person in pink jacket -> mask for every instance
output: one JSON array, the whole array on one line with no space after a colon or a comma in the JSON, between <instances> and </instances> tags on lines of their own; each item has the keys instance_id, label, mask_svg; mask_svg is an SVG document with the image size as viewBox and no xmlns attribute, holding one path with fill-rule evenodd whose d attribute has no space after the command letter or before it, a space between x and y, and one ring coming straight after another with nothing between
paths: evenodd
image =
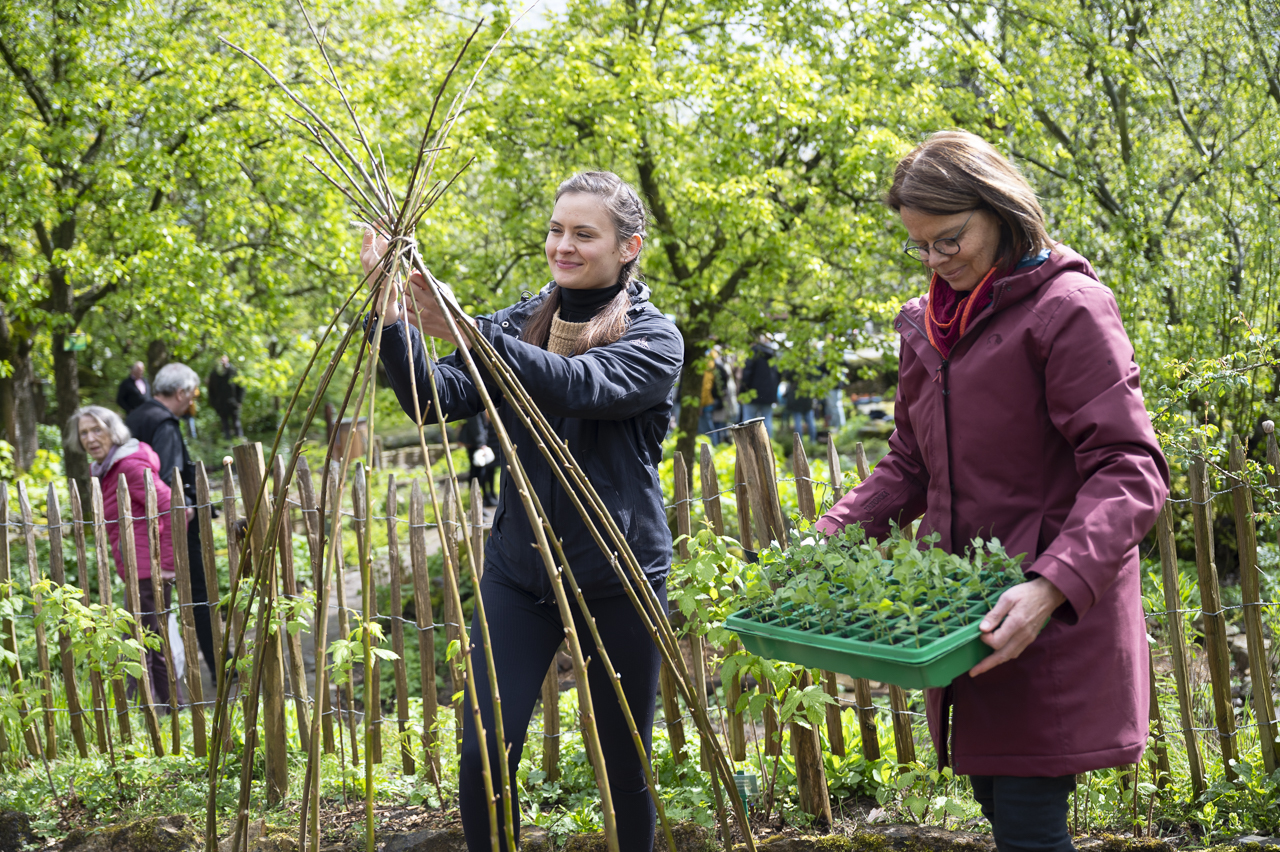
<instances>
[{"instance_id":1,"label":"person in pink jacket","mask_svg":"<svg viewBox=\"0 0 1280 852\"><path fill-rule=\"evenodd\" d=\"M150 545L145 514L145 478L149 472L156 489L159 533L159 562L164 583L164 610L168 611L175 574L170 527L170 489L159 476L159 459L151 447L134 439L118 415L107 408L91 405L78 408L69 420L68 449L86 453L92 459L91 474L101 480L104 512L113 557L120 577L124 579L125 571L120 528L121 517L118 493L120 476L124 476L129 493L139 588L139 609L142 626L158 635L167 620L157 609L152 582ZM168 677L163 652L148 649L146 661L156 704L167 708L169 701ZM130 693L135 689L131 680Z\"/></svg>"},{"instance_id":2,"label":"person in pink jacket","mask_svg":"<svg viewBox=\"0 0 1280 852\"><path fill-rule=\"evenodd\" d=\"M975 537L999 539L1011 555L1023 553L1026 581L1005 592L980 626L994 653L944 689L929 690L926 708L940 762L969 777L999 850L1070 850L1068 802L1076 773L1137 762L1148 737L1148 651L1141 599L1138 543L1149 532L1168 493L1168 469L1144 405L1137 365L1113 295L1082 256L1048 238L1039 202L1020 172L983 139L965 132L935 133L898 164L887 199L907 230L906 253L922 262L930 274L928 294L907 303L893 324L900 337L899 381L890 451L867 480L837 503L817 524L827 534L860 522L871 536L885 536L891 521L904 526L921 518L919 536L938 533L943 550L962 553Z\"/></svg>"}]
</instances>

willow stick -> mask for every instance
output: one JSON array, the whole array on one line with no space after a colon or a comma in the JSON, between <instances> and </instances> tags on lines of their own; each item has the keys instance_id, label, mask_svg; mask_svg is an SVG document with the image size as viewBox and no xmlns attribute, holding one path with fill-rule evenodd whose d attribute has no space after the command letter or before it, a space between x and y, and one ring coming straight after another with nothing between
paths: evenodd
<instances>
[{"instance_id":1,"label":"willow stick","mask_svg":"<svg viewBox=\"0 0 1280 852\"><path fill-rule=\"evenodd\" d=\"M175 566L179 621L185 654L186 676L190 705L194 755L199 758L207 757L207 735L203 701L203 688L194 620L192 587L188 551L186 508L182 500L172 498L170 510L170 528ZM184 494L181 471L174 467L172 495Z\"/></svg>"},{"instance_id":2,"label":"willow stick","mask_svg":"<svg viewBox=\"0 0 1280 852\"><path fill-rule=\"evenodd\" d=\"M722 537L726 534L719 491L719 484L714 465L713 455L709 444L703 442L700 447L700 485L705 517L715 535ZM746 760L746 741L743 714L736 710L742 693L741 677L736 674L728 679L723 679L724 701L728 713L727 736L730 755L734 761ZM730 657L737 653L740 647L739 639L733 638L726 643L723 656Z\"/></svg>"},{"instance_id":3,"label":"willow stick","mask_svg":"<svg viewBox=\"0 0 1280 852\"><path fill-rule=\"evenodd\" d=\"M576 496L579 491L588 499L596 516L604 526L618 554L622 556L635 586L630 583L615 555L611 563L642 620L662 652L679 674L678 685L690 705L693 716L701 734L712 738L715 763L726 786L733 786L733 770L720 747L704 704L688 685L689 677L666 615L620 530L601 499L572 458L561 440L529 399L527 393L485 339L473 333L472 338L492 375L499 376L504 393L522 403L511 408L538 439L538 448L552 463L552 470L571 497L597 543L606 554L612 551L603 542L590 516ZM749 850L755 850L747 823L744 806L739 797L731 797L736 819L740 825ZM480 381L480 392L493 420L496 416L486 389ZM499 422L497 432L506 452L511 449L508 437ZM469 349L460 349L475 378L480 376L469 356ZM442 306L445 301L433 290ZM457 337L457 326L453 325L452 332ZM571 477L578 491L568 483ZM452 317L446 312L446 318L453 323ZM422 266L418 270L429 276ZM537 427L531 426L531 415Z\"/></svg>"}]
</instances>

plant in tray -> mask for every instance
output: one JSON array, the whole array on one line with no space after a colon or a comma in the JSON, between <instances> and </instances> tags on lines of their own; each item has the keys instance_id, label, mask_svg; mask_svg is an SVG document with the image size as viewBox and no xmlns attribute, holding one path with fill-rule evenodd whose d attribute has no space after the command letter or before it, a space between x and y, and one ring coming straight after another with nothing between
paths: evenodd
<instances>
[{"instance_id":1,"label":"plant in tray","mask_svg":"<svg viewBox=\"0 0 1280 852\"><path fill-rule=\"evenodd\" d=\"M808 522L799 522L793 530L791 548L761 551L759 561L760 585L772 590L771 595L754 599L747 608L753 618L805 630L892 645L909 643L918 647L976 621L992 607L1001 592L1024 579L1021 568L1022 556L1009 556L997 539L974 539L965 554L950 554L937 547L937 533L917 541L894 526L884 541L867 537L859 525L851 525L831 537L817 533Z\"/></svg>"}]
</instances>

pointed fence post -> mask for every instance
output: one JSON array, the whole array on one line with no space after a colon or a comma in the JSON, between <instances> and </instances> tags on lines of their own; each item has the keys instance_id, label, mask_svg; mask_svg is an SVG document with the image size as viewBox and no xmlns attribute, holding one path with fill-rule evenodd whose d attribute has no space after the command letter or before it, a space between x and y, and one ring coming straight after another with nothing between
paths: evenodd
<instances>
[{"instance_id":1,"label":"pointed fence post","mask_svg":"<svg viewBox=\"0 0 1280 852\"><path fill-rule=\"evenodd\" d=\"M1251 491L1244 479L1245 453L1237 437L1231 439L1229 484L1232 494L1239 558L1243 611L1252 688L1251 692L1259 734L1260 748L1265 770L1270 775L1277 767L1277 753L1280 749L1277 739L1275 710L1270 685L1272 681L1266 650L1257 555L1257 537Z\"/></svg>"},{"instance_id":2,"label":"pointed fence post","mask_svg":"<svg viewBox=\"0 0 1280 852\"><path fill-rule=\"evenodd\" d=\"M180 497L184 492L181 471L174 467L172 495L170 511L170 529L175 568L179 620L185 655L186 679L190 703L194 755L200 758L207 757L207 733L203 702L203 683L200 670L199 651L195 631L191 577L188 552L186 507Z\"/></svg>"},{"instance_id":3,"label":"pointed fence post","mask_svg":"<svg viewBox=\"0 0 1280 852\"><path fill-rule=\"evenodd\" d=\"M541 767L546 776L546 782L553 783L560 779L560 737L561 733L558 703L559 699L558 650L544 679L542 690L542 713L543 727L542 760Z\"/></svg>"},{"instance_id":4,"label":"pointed fence post","mask_svg":"<svg viewBox=\"0 0 1280 852\"><path fill-rule=\"evenodd\" d=\"M261 629L253 641L265 645L262 654L261 699L262 738L266 770L267 801L269 806L275 806L288 795L287 748L288 744L284 708L285 686L282 643L279 630L270 630L260 615ZM278 592L275 560L266 558L272 503L265 491L266 468L260 442L237 445L233 450L242 490L246 517L250 519L248 541L251 550L252 570L262 572L260 605L267 607L274 619L274 601ZM249 696L249 700L256 704L259 696Z\"/></svg>"},{"instance_id":5,"label":"pointed fence post","mask_svg":"<svg viewBox=\"0 0 1280 852\"><path fill-rule=\"evenodd\" d=\"M17 651L17 639L14 620L7 616L3 621L3 645L12 662L5 665L14 692L18 697L20 713L23 720L27 719L30 711L25 696L23 673ZM8 503L8 485L0 480L0 525L0 533L3 537L0 548L0 582L5 588L0 593L0 600L7 600L13 595L7 586L12 582L9 540L9 529L12 524ZM38 759L42 752L36 733L30 725L22 723L20 727L30 755Z\"/></svg>"},{"instance_id":6,"label":"pointed fence post","mask_svg":"<svg viewBox=\"0 0 1280 852\"><path fill-rule=\"evenodd\" d=\"M77 575L82 593L82 604L87 608L91 605L89 592L91 581L87 567L87 552L83 508L77 482L68 479L68 487L71 504L72 521L77 557ZM91 704L94 716L97 745L100 753L108 753L105 691L100 672L90 668Z\"/></svg>"},{"instance_id":7,"label":"pointed fence post","mask_svg":"<svg viewBox=\"0 0 1280 852\"><path fill-rule=\"evenodd\" d=\"M725 536L725 531L718 478L714 466L713 456L710 445L704 442L700 445L700 485L705 517L711 525L713 533L718 536ZM746 760L746 741L743 714L735 710L742 694L742 682L739 676L735 675L723 682L727 719L727 732L730 755L734 761ZM727 641L724 651L725 657L732 656L741 647L737 638Z\"/></svg>"},{"instance_id":8,"label":"pointed fence post","mask_svg":"<svg viewBox=\"0 0 1280 852\"><path fill-rule=\"evenodd\" d=\"M659 679L660 695L664 721L666 725L672 757L676 764L683 764L686 758L685 751L686 737L681 716L676 676L670 665L664 659L660 667ZM557 676L553 662L553 670L547 677ZM556 746L558 756L558 742Z\"/></svg>"},{"instance_id":9,"label":"pointed fence post","mask_svg":"<svg viewBox=\"0 0 1280 852\"><path fill-rule=\"evenodd\" d=\"M114 609L112 586L112 562L109 553L109 539L104 514L104 505L100 479L95 477L90 479L91 499L91 510L93 519L96 559L99 582L99 603L105 608ZM117 717L117 724L123 743L132 744L132 734L125 685L119 676L111 679L111 685Z\"/></svg>"},{"instance_id":10,"label":"pointed fence post","mask_svg":"<svg viewBox=\"0 0 1280 852\"><path fill-rule=\"evenodd\" d=\"M181 726L178 714L178 687L175 667L168 627L168 606L164 596L165 581L162 571L158 503L154 479L150 471L144 473L145 499L145 512L148 534L150 577L157 624L160 636L168 689L168 702L171 726L171 748L173 755L181 754Z\"/></svg>"},{"instance_id":11,"label":"pointed fence post","mask_svg":"<svg viewBox=\"0 0 1280 852\"><path fill-rule=\"evenodd\" d=\"M332 551L335 561L335 591L337 600L339 637L345 640L351 636L350 622L345 589L345 561L341 518L342 510L341 495L338 491L336 470L332 467L327 474L327 496L325 501L326 511L335 513L336 523L332 525L333 533ZM357 731L354 710L354 690L351 678L348 674L338 697L340 712L344 713L351 742L351 760L353 768L360 766Z\"/></svg>"},{"instance_id":12,"label":"pointed fence post","mask_svg":"<svg viewBox=\"0 0 1280 852\"><path fill-rule=\"evenodd\" d=\"M754 561L755 553L753 537L751 501L747 486L745 458L739 454L735 445L734 488L739 528L739 538L747 561ZM762 678L757 685L758 692L766 697L762 711L764 746L764 754L771 756L779 756L781 752L779 729L772 685Z\"/></svg>"},{"instance_id":13,"label":"pointed fence post","mask_svg":"<svg viewBox=\"0 0 1280 852\"><path fill-rule=\"evenodd\" d=\"M120 551L125 563L125 580L127 607L134 620L133 629L135 641L142 647L142 627L137 555L130 494L126 478L123 473L118 476L117 489L117 499ZM144 649L141 664L141 676L137 679L139 700L155 757L164 757L165 751L161 738L151 682L150 668L146 658L148 651Z\"/></svg>"},{"instance_id":14,"label":"pointed fence post","mask_svg":"<svg viewBox=\"0 0 1280 852\"><path fill-rule=\"evenodd\" d=\"M458 516L459 508L453 496L453 489L445 489L441 507L444 517L438 521L442 524L445 542L444 583L444 614L446 621L446 635L449 642L462 642L463 613L457 610L455 603L458 599L459 567L459 557L457 541L459 526ZM449 662L452 689L451 698L455 719L455 745L460 753L461 748L464 712L466 701L464 697L453 700L454 696L465 696L465 675L460 662L462 649Z\"/></svg>"},{"instance_id":15,"label":"pointed fence post","mask_svg":"<svg viewBox=\"0 0 1280 852\"><path fill-rule=\"evenodd\" d=\"M794 432L792 464L799 508L803 518L814 523L818 518L817 505L814 495L811 473L801 437L798 432ZM841 709L837 700L827 705L825 709L828 743L833 754L843 757L846 753L841 716ZM837 685L836 674L830 671L822 671L822 680L825 694L831 695L833 686Z\"/></svg>"},{"instance_id":16,"label":"pointed fence post","mask_svg":"<svg viewBox=\"0 0 1280 852\"><path fill-rule=\"evenodd\" d=\"M34 589L40 578L36 555L34 522L24 482L19 479L17 486L21 519L26 548L26 557L30 584L32 589L33 611L35 616L34 629L36 641L37 659L43 691L41 698L45 731L45 757L53 761L57 756L56 727L52 704L52 678L49 659L46 632L40 619L43 605L42 595Z\"/></svg>"},{"instance_id":17,"label":"pointed fence post","mask_svg":"<svg viewBox=\"0 0 1280 852\"><path fill-rule=\"evenodd\" d=\"M674 491L678 537L677 554L681 561L687 562L690 557L688 542L692 535L690 475L682 454L678 450L673 457ZM707 692L707 675L704 637L693 630L687 634L692 665L690 674L694 681L691 685L701 700L705 701ZM700 740L700 767L704 772L711 768L709 746Z\"/></svg>"},{"instance_id":18,"label":"pointed fence post","mask_svg":"<svg viewBox=\"0 0 1280 852\"><path fill-rule=\"evenodd\" d=\"M366 748L370 751L372 763L382 763L382 725L380 688L381 684L379 660L375 654L368 669L364 673L366 692L365 708ZM353 491L354 529L356 534L358 558L362 559L366 549L366 538L369 534L369 498L366 471L363 462L356 462L353 480ZM365 594L362 601L363 619L366 624L372 625L378 621L376 582L371 565L361 565L360 573Z\"/></svg>"},{"instance_id":19,"label":"pointed fence post","mask_svg":"<svg viewBox=\"0 0 1280 852\"><path fill-rule=\"evenodd\" d=\"M316 661L312 693L320 704L321 714L321 734L324 753L332 755L335 751L332 706L325 670L327 658L327 623L324 630L320 629L321 616L327 622L328 618L323 587L324 577L322 544L325 520L319 516L313 479L305 456L299 458L296 473L301 511L308 541L309 558L314 586L316 590L316 613L313 623L316 627L312 634Z\"/></svg>"},{"instance_id":20,"label":"pointed fence post","mask_svg":"<svg viewBox=\"0 0 1280 852\"><path fill-rule=\"evenodd\" d=\"M68 628L65 624L58 629L59 654L72 736L81 758L88 758L88 746L84 728L84 713L76 680L76 667ZM60 587L66 585L61 512L55 487L51 483L47 490L47 523L50 547L50 580Z\"/></svg>"},{"instance_id":21,"label":"pointed fence post","mask_svg":"<svg viewBox=\"0 0 1280 852\"><path fill-rule=\"evenodd\" d=\"M438 778L439 762L437 728L438 720L438 698L435 667L435 629L428 564L424 496L419 482L414 480L410 497L410 552L413 570L415 611L420 667L420 687L423 711L423 745L424 761Z\"/></svg>"},{"instance_id":22,"label":"pointed fence post","mask_svg":"<svg viewBox=\"0 0 1280 852\"><path fill-rule=\"evenodd\" d=\"M386 521L388 541L389 581L390 598L388 611L393 651L396 656L393 666L396 690L397 726L401 752L402 771L406 776L415 774L416 768L411 741L407 729L409 719L408 684L405 656L403 621L403 583L398 536L398 495L395 474L388 476L386 508Z\"/></svg>"},{"instance_id":23,"label":"pointed fence post","mask_svg":"<svg viewBox=\"0 0 1280 852\"><path fill-rule=\"evenodd\" d=\"M873 700L869 680L857 677L854 681L854 693L863 754L868 761L878 760L881 755ZM855 446L855 465L860 483L870 475L869 465L862 442L857 442ZM898 714L894 712L893 717L895 725L895 738L897 738L897 724ZM899 762L905 762L900 754Z\"/></svg>"},{"instance_id":24,"label":"pointed fence post","mask_svg":"<svg viewBox=\"0 0 1280 852\"><path fill-rule=\"evenodd\" d=\"M1162 564L1162 582L1166 606L1167 627L1178 701L1180 722L1186 745L1193 797L1197 797L1206 790L1202 761L1194 726L1191 689L1179 589L1180 572L1178 567L1173 532L1173 519L1171 503L1166 502L1157 518L1156 535Z\"/></svg>"},{"instance_id":25,"label":"pointed fence post","mask_svg":"<svg viewBox=\"0 0 1280 852\"><path fill-rule=\"evenodd\" d=\"M196 516L199 529L203 568L205 577L207 602L215 659L207 662L213 663L217 684L224 676L224 662L222 654L223 630L220 583L214 547L210 490L207 473L203 461L196 461L196 487L197 501Z\"/></svg>"},{"instance_id":26,"label":"pointed fence post","mask_svg":"<svg viewBox=\"0 0 1280 852\"><path fill-rule=\"evenodd\" d=\"M1230 675L1227 640L1216 566L1214 562L1212 504L1205 459L1201 455L1192 461L1190 473L1192 508L1194 522L1196 560L1201 597L1206 656L1209 670L1224 773L1228 780L1235 780L1234 761L1238 759L1230 682Z\"/></svg>"},{"instance_id":27,"label":"pointed fence post","mask_svg":"<svg viewBox=\"0 0 1280 852\"><path fill-rule=\"evenodd\" d=\"M278 531L278 546L281 584L283 596L291 605L299 599L293 557L293 526L291 520L291 510L288 504L288 490L283 486L285 472L283 458L277 455L272 461L272 481L274 501L283 507L281 521ZM288 667L289 681L292 688L301 752L310 755L309 695L300 633L295 633L285 630L283 638L288 650ZM296 618L305 622L306 615L300 611L295 614Z\"/></svg>"}]
</instances>

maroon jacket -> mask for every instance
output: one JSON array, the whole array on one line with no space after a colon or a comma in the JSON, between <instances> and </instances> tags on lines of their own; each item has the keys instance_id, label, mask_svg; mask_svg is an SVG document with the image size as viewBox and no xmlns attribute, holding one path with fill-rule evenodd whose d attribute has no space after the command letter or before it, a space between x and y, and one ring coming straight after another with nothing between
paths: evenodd
<instances>
[{"instance_id":1,"label":"maroon jacket","mask_svg":"<svg viewBox=\"0 0 1280 852\"><path fill-rule=\"evenodd\" d=\"M1025 552L1024 573L1049 579L1067 600L1023 655L975 678L963 674L946 689L928 691L929 726L942 761L947 761L947 706L952 705L951 761L957 774L1057 776L1137 762L1148 736L1148 652L1141 600L1138 543L1152 526L1168 492L1168 468L1143 403L1138 369L1112 293L1099 282L1087 260L1059 245L1042 265L1019 270L995 284L993 302L973 321L946 361L929 343L925 330L925 296L909 301L894 323L901 336L899 383L890 451L866 481L836 504L817 524L826 533L861 520L871 536L885 536L890 519L905 524L923 515L920 534L940 533L942 549L959 553L975 537L998 537L1011 555Z\"/></svg>"},{"instance_id":2,"label":"maroon jacket","mask_svg":"<svg viewBox=\"0 0 1280 852\"><path fill-rule=\"evenodd\" d=\"M159 458L148 444L132 439L117 450L109 468L101 476L104 516L118 575L125 579L125 566L122 554L119 518L118 484L121 473L125 476L130 498L138 576L140 580L149 579L151 575L150 547L145 512L145 472L149 470L152 474L157 496L161 575L166 580L175 576L169 513L171 502L170 488L159 477Z\"/></svg>"}]
</instances>

